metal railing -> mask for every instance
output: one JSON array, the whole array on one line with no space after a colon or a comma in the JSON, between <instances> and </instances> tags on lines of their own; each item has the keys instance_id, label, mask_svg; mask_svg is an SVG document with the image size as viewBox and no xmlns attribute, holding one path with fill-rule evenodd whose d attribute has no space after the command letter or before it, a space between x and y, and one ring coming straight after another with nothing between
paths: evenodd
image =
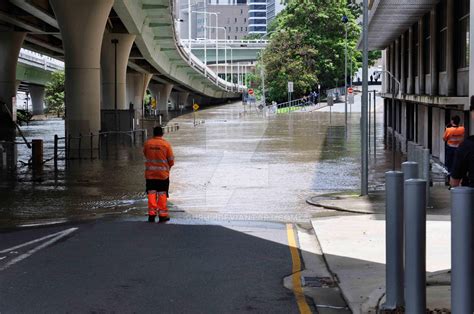
<instances>
[{"instance_id":1,"label":"metal railing","mask_svg":"<svg viewBox=\"0 0 474 314\"><path fill-rule=\"evenodd\" d=\"M302 98L293 100L287 102L276 104L276 113L288 113L299 110L305 110L309 107L316 106L315 110L316 109L320 109L323 108L327 106L327 104L323 104L319 102L315 102L311 101L312 100L307 97L306 98Z\"/></svg>"},{"instance_id":2,"label":"metal railing","mask_svg":"<svg viewBox=\"0 0 474 314\"><path fill-rule=\"evenodd\" d=\"M227 81L219 77L218 74L211 69L206 65L187 48L183 45L178 37L179 36L177 30L178 29L177 20L174 15L172 16L174 23L172 23L173 31L173 37L177 51L180 55L183 60L187 62L189 66L219 87L227 91L238 93L243 92L247 90L246 86ZM174 12L174 0L169 0L171 12Z\"/></svg>"},{"instance_id":3,"label":"metal railing","mask_svg":"<svg viewBox=\"0 0 474 314\"><path fill-rule=\"evenodd\" d=\"M109 141L115 140L115 144L128 142L134 145L139 142L144 143L147 138L147 129L137 129L129 131L111 131L86 134L79 134L79 136L74 136L70 135L61 137L56 134L54 136L53 150L52 157L43 160L43 140L34 140L30 142L8 141L0 141L0 169L4 169L4 161L7 151L16 151L15 145L30 145L37 141L41 142L40 147L41 153L37 156L33 156L35 152L34 144L30 157L27 162L21 161L15 161L14 168L18 162L28 166L34 163L43 165L53 160L54 170L57 171L59 161L75 160L80 159L102 159L104 149L107 156L109 147ZM167 125L163 127L165 134L175 132L179 130L180 126L176 123L171 125Z\"/></svg>"},{"instance_id":4,"label":"metal railing","mask_svg":"<svg viewBox=\"0 0 474 314\"><path fill-rule=\"evenodd\" d=\"M266 47L270 40L232 40L218 39L217 43L223 50L225 45L226 45L235 49L253 49L257 48L261 49ZM208 47L208 48L216 45L216 39L191 39L191 47L198 49L203 49L205 43ZM180 39L181 45L189 45L190 39Z\"/></svg>"}]
</instances>

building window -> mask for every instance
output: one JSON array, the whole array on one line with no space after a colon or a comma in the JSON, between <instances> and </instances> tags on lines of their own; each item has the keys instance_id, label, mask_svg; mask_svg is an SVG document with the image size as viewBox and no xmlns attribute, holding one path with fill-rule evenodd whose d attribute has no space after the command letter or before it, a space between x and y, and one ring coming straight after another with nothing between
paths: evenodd
<instances>
[{"instance_id":1,"label":"building window","mask_svg":"<svg viewBox=\"0 0 474 314\"><path fill-rule=\"evenodd\" d=\"M235 31L238 32L238 27L235 27Z\"/></svg>"},{"instance_id":2,"label":"building window","mask_svg":"<svg viewBox=\"0 0 474 314\"><path fill-rule=\"evenodd\" d=\"M437 45L438 66L439 72L446 72L446 53L447 49L446 45L447 37L447 23L446 4L446 0L441 0L438 5L437 8L438 25L439 37Z\"/></svg>"},{"instance_id":3,"label":"building window","mask_svg":"<svg viewBox=\"0 0 474 314\"><path fill-rule=\"evenodd\" d=\"M244 23L248 22L247 21L246 17L245 19L244 17Z\"/></svg>"},{"instance_id":4,"label":"building window","mask_svg":"<svg viewBox=\"0 0 474 314\"><path fill-rule=\"evenodd\" d=\"M460 0L456 2L458 6L455 11L458 12L457 21L458 39L457 37L459 55L458 62L458 68L465 68L469 67L470 51L470 27L469 23L470 19L469 13L470 9L470 0Z\"/></svg>"},{"instance_id":5,"label":"building window","mask_svg":"<svg viewBox=\"0 0 474 314\"><path fill-rule=\"evenodd\" d=\"M237 18L235 18L235 23L237 23Z\"/></svg>"},{"instance_id":6,"label":"building window","mask_svg":"<svg viewBox=\"0 0 474 314\"><path fill-rule=\"evenodd\" d=\"M227 39L230 40L230 35L229 36L228 34Z\"/></svg>"},{"instance_id":7,"label":"building window","mask_svg":"<svg viewBox=\"0 0 474 314\"><path fill-rule=\"evenodd\" d=\"M241 16L243 13L243 9L241 9L240 12Z\"/></svg>"},{"instance_id":8,"label":"building window","mask_svg":"<svg viewBox=\"0 0 474 314\"><path fill-rule=\"evenodd\" d=\"M431 17L430 13L427 13L423 18L423 37L424 41L423 52L423 60L424 74L430 74L431 67L430 66L431 55L430 54L431 49L430 48L430 43L431 39L430 32L430 27Z\"/></svg>"},{"instance_id":9,"label":"building window","mask_svg":"<svg viewBox=\"0 0 474 314\"><path fill-rule=\"evenodd\" d=\"M237 40L237 36L235 36L235 40Z\"/></svg>"}]
</instances>

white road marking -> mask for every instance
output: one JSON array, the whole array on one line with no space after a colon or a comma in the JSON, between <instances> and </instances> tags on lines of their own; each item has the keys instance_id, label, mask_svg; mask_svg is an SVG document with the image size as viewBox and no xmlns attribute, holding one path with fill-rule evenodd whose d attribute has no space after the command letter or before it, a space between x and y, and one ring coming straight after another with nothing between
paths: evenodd
<instances>
[{"instance_id":1,"label":"white road marking","mask_svg":"<svg viewBox=\"0 0 474 314\"><path fill-rule=\"evenodd\" d=\"M13 259L0 268L0 272L19 262L29 257L35 253L51 245L61 239L67 236L79 228L71 228L60 232L56 233L31 241L22 244L11 248L0 251L0 254L12 251L16 249L20 248L36 243L49 239L48 241L44 243Z\"/></svg>"},{"instance_id":2,"label":"white road marking","mask_svg":"<svg viewBox=\"0 0 474 314\"><path fill-rule=\"evenodd\" d=\"M78 228L72 228L64 231L62 231L52 234L24 243L10 248L5 249L1 251L0 250L0 254L2 254L10 252L23 247L28 246L35 243L40 242L53 237L63 234L63 233L72 229L76 230Z\"/></svg>"}]
</instances>

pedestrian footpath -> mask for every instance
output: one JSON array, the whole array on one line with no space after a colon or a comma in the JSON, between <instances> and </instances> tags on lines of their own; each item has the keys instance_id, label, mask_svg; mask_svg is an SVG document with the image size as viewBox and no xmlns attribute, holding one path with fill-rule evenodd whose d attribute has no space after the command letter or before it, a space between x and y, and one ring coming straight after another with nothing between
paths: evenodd
<instances>
[{"instance_id":1,"label":"pedestrian footpath","mask_svg":"<svg viewBox=\"0 0 474 314\"><path fill-rule=\"evenodd\" d=\"M376 193L368 197L360 197L353 194L343 193L313 197L307 201L312 204L321 208L332 209L347 212L342 216L312 219L312 225L330 270L339 281L339 285L346 300L353 313L376 313L384 302L385 290L385 217L384 213L385 203L383 193ZM427 308L435 313L450 312L451 225L449 211L449 191L444 187L436 186L433 193L432 206L428 208L426 242L427 296Z\"/></svg>"}]
</instances>

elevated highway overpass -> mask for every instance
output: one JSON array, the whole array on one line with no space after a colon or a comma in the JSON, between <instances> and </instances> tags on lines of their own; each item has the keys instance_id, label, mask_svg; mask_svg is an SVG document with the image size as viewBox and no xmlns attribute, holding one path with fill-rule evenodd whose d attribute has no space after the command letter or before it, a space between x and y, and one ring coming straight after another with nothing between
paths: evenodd
<instances>
[{"instance_id":1,"label":"elevated highway overpass","mask_svg":"<svg viewBox=\"0 0 474 314\"><path fill-rule=\"evenodd\" d=\"M64 70L64 62L24 49L21 49L18 57L18 61L16 69L16 85L17 91L21 91L27 93L31 96L32 106L34 115L43 114L43 105L45 93L45 86L51 79L51 73L54 71Z\"/></svg>"},{"instance_id":2,"label":"elevated highway overpass","mask_svg":"<svg viewBox=\"0 0 474 314\"><path fill-rule=\"evenodd\" d=\"M134 110L137 117L143 117L143 96L147 87L158 100L158 108L163 114L167 113L169 100L178 98L181 105L188 105L191 98L202 104L212 104L239 97L245 87L223 80L188 50L180 44L175 31L174 2L170 0L9 0L0 2L0 67L5 70L0 72L0 102L6 104L6 111L2 109L0 117L0 140L11 140L16 135L8 111L15 109L11 98L15 96L18 75L24 82L31 71L24 69L17 62L22 47L62 60L65 64L66 84L65 88L66 118L66 134L71 135L97 133L101 128L101 109ZM47 74L37 72L37 78Z\"/></svg>"}]
</instances>

